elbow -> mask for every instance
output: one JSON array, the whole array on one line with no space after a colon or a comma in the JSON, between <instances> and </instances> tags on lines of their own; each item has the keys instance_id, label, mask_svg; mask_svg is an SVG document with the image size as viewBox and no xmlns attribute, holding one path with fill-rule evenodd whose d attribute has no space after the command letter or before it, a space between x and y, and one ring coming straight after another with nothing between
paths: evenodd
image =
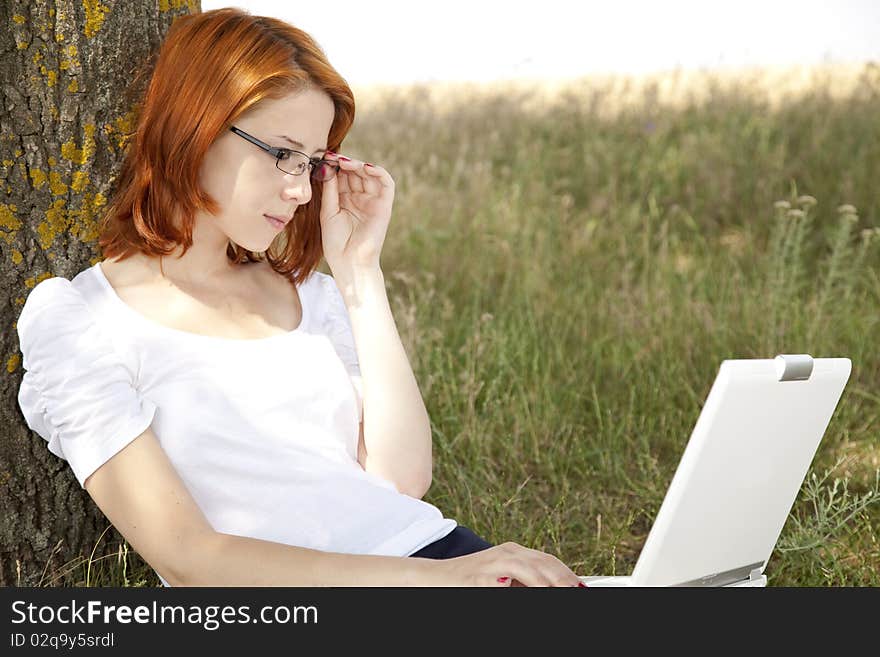
<instances>
[{"instance_id":1,"label":"elbow","mask_svg":"<svg viewBox=\"0 0 880 657\"><path fill-rule=\"evenodd\" d=\"M399 488L399 492L420 500L428 491L432 482L432 478L429 472L428 476L406 486Z\"/></svg>"},{"instance_id":2,"label":"elbow","mask_svg":"<svg viewBox=\"0 0 880 657\"><path fill-rule=\"evenodd\" d=\"M208 534L204 534L190 538L167 567L158 571L171 587L194 587L212 585L206 581L207 570L206 566L215 560L219 546L221 534L213 531Z\"/></svg>"}]
</instances>

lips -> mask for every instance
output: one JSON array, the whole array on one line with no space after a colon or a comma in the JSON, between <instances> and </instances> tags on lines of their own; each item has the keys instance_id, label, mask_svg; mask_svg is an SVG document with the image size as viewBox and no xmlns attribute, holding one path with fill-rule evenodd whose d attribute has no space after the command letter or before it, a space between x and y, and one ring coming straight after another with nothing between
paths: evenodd
<instances>
[{"instance_id":1,"label":"lips","mask_svg":"<svg viewBox=\"0 0 880 657\"><path fill-rule=\"evenodd\" d=\"M286 217L268 214L263 215L265 216L276 220L286 225L290 220L290 218Z\"/></svg>"}]
</instances>

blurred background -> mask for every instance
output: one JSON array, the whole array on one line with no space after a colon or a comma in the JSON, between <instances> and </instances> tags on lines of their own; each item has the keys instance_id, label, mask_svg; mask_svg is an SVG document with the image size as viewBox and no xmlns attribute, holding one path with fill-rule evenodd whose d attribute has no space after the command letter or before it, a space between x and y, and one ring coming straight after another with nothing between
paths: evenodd
<instances>
[{"instance_id":1,"label":"blurred background","mask_svg":"<svg viewBox=\"0 0 880 657\"><path fill-rule=\"evenodd\" d=\"M722 360L795 353L852 358L853 372L767 568L770 585L880 585L880 274L880 63L880 4L866 1L826 2L450 2L430 4L373 1L369 3L237 3L252 13L277 16L310 33L354 89L358 114L341 151L386 167L396 181L394 213L381 259L394 315L432 420L436 471L426 500L495 543L510 540L555 554L579 574L626 574L631 572ZM203 11L226 5L203 0Z\"/></svg>"},{"instance_id":2,"label":"blurred background","mask_svg":"<svg viewBox=\"0 0 880 657\"><path fill-rule=\"evenodd\" d=\"M542 2L449 0L434 7L402 0L336 3L331 8L321 3L294 3L278 0L252 0L229 3L213 0L202 0L202 10L235 5L255 14L271 15L292 23L314 36L351 85L459 80L548 79L575 77L590 73L642 73L676 69L724 69L753 66L858 62L876 59L880 45L880 4L871 0L842 0L835 2L812 0L751 0L702 2L698 0L587 2L548 0Z\"/></svg>"}]
</instances>

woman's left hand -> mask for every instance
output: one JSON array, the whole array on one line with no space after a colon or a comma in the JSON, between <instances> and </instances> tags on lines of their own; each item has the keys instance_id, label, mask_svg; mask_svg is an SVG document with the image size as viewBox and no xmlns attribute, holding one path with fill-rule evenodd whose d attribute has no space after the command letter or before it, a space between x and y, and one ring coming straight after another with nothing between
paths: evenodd
<instances>
[{"instance_id":1,"label":"woman's left hand","mask_svg":"<svg viewBox=\"0 0 880 657\"><path fill-rule=\"evenodd\" d=\"M357 160L343 160L335 153L324 158L338 163L341 167L333 178L323 183L320 217L322 235L323 255L334 274L360 269L379 268L381 251L390 221L395 187L394 181L384 168Z\"/></svg>"}]
</instances>

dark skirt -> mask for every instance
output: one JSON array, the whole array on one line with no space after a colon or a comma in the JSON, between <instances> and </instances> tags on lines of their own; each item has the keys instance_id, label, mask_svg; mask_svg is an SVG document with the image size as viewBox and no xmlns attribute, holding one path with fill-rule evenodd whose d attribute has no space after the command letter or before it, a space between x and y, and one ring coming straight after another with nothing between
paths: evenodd
<instances>
[{"instance_id":1,"label":"dark skirt","mask_svg":"<svg viewBox=\"0 0 880 657\"><path fill-rule=\"evenodd\" d=\"M448 559L480 551L494 546L483 539L468 528L462 525L457 525L450 533L434 542L429 544L409 556L421 558L442 559Z\"/></svg>"}]
</instances>

